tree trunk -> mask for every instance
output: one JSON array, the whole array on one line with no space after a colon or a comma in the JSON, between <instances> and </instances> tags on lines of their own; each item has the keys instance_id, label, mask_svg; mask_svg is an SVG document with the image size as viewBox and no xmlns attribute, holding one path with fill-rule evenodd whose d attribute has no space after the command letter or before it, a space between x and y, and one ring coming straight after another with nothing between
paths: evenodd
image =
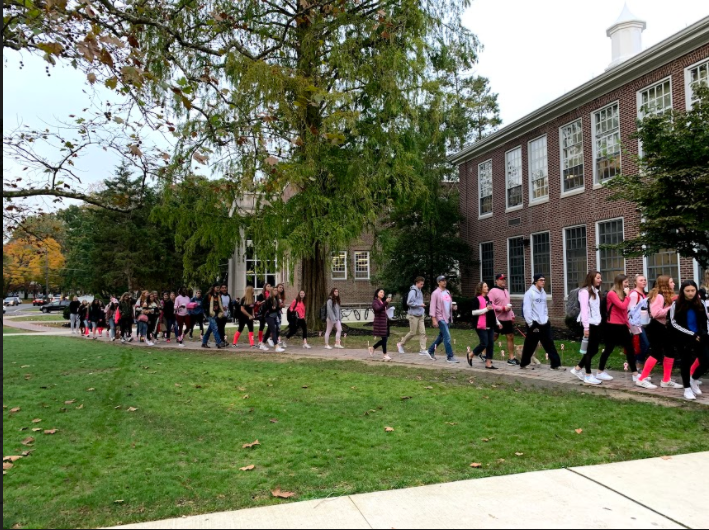
<instances>
[{"instance_id":1,"label":"tree trunk","mask_svg":"<svg viewBox=\"0 0 709 530\"><path fill-rule=\"evenodd\" d=\"M306 291L306 295L308 300L308 310L306 315L307 325L310 332L315 332L324 330L324 324L320 319L320 309L326 302L329 294L326 283L326 262L324 253L322 252L320 244L316 242L314 254L310 257L302 259L302 289Z\"/></svg>"}]
</instances>

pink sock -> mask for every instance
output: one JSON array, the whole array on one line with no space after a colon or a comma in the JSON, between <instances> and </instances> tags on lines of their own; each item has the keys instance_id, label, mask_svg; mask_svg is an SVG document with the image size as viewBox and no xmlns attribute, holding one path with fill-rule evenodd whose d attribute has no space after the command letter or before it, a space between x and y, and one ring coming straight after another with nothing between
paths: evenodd
<instances>
[{"instance_id":1,"label":"pink sock","mask_svg":"<svg viewBox=\"0 0 709 530\"><path fill-rule=\"evenodd\" d=\"M653 357L649 357L646 362L641 376L640 379L641 381L646 379L650 374L653 369L656 365L657 364L657 360Z\"/></svg>"},{"instance_id":2,"label":"pink sock","mask_svg":"<svg viewBox=\"0 0 709 530\"><path fill-rule=\"evenodd\" d=\"M697 359L692 366L690 370L691 375L693 376L700 364L700 361Z\"/></svg>"},{"instance_id":3,"label":"pink sock","mask_svg":"<svg viewBox=\"0 0 709 530\"><path fill-rule=\"evenodd\" d=\"M671 375L674 363L674 359L669 358L665 357L663 362L664 372L663 382L668 383L671 379Z\"/></svg>"}]
</instances>

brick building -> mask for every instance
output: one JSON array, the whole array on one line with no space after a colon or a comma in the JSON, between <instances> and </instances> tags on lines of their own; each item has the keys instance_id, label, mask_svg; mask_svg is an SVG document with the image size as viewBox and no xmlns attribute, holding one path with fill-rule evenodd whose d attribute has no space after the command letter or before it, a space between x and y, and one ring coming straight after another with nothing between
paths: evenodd
<instances>
[{"instance_id":1,"label":"brick building","mask_svg":"<svg viewBox=\"0 0 709 530\"><path fill-rule=\"evenodd\" d=\"M608 201L608 192L601 185L621 171L631 174L637 170L634 158L641 148L631 136L637 129L637 120L647 113L661 113L671 108L684 109L691 107L696 83L707 83L709 68L709 16L649 49L641 51L640 35L646 26L625 8L620 18L607 32L613 43L613 61L606 72L554 101L454 155L450 160L459 166L461 206L464 216L463 235L476 252L481 266L463 275L464 294L470 296L481 279L491 284L496 273L506 272L511 294L520 301L536 271L547 275L551 315L557 322L564 317L564 302L569 292L583 281L588 270L596 268L603 272L605 289L617 273L648 275L651 282L661 273L669 274L677 280L700 279L704 273L693 260L682 259L672 250L648 257L625 259L618 251L597 249L599 245L616 243L637 234L640 227L640 215L630 203Z\"/></svg>"}]
</instances>

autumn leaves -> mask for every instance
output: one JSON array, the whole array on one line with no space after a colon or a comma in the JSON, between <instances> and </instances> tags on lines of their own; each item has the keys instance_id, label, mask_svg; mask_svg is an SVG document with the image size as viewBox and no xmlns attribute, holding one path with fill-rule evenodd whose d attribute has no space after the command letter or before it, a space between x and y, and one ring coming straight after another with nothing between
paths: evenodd
<instances>
[{"instance_id":1,"label":"autumn leaves","mask_svg":"<svg viewBox=\"0 0 709 530\"><path fill-rule=\"evenodd\" d=\"M34 451L34 449L30 449L23 451L20 455L12 456L3 456L3 475L6 475L8 471L14 467L16 462L31 455ZM46 429L36 427L31 430L35 433L43 432L44 435L53 435L60 431L56 428ZM27 436L19 443L26 447L33 447L37 439L33 436ZM21 407L14 407L9 410L9 415L13 416L21 413L22 411ZM31 423L36 425L42 422L41 418L36 418L30 421ZM21 427L19 432L27 431L29 427ZM3 410L9 407L3 406Z\"/></svg>"},{"instance_id":2,"label":"autumn leaves","mask_svg":"<svg viewBox=\"0 0 709 530\"><path fill-rule=\"evenodd\" d=\"M278 487L270 492L274 498L287 499L293 498L296 494L293 492L285 492L279 487ZM247 450L252 450L256 448L261 446L261 443L257 440L253 442L242 445L242 449ZM241 468L240 467L240 471L245 472L250 472L255 470L256 466L252 464ZM278 423L277 420L270 420L271 423Z\"/></svg>"}]
</instances>

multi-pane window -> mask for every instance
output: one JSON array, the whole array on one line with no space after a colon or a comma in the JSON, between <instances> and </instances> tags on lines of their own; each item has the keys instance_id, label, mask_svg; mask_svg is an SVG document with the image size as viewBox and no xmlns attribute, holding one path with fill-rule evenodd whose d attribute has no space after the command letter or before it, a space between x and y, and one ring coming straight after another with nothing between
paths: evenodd
<instances>
[{"instance_id":1,"label":"multi-pane window","mask_svg":"<svg viewBox=\"0 0 709 530\"><path fill-rule=\"evenodd\" d=\"M331 262L332 280L347 280L347 251L340 251L332 253Z\"/></svg>"},{"instance_id":2,"label":"multi-pane window","mask_svg":"<svg viewBox=\"0 0 709 530\"><path fill-rule=\"evenodd\" d=\"M664 114L672 109L672 100L671 81L668 79L644 90L639 93L639 100L638 117L642 119L647 116Z\"/></svg>"},{"instance_id":3,"label":"multi-pane window","mask_svg":"<svg viewBox=\"0 0 709 530\"><path fill-rule=\"evenodd\" d=\"M370 253L362 251L354 253L355 275L355 280L370 280Z\"/></svg>"},{"instance_id":4,"label":"multi-pane window","mask_svg":"<svg viewBox=\"0 0 709 530\"><path fill-rule=\"evenodd\" d=\"M593 114L594 116L595 150L595 161L596 183L600 184L620 174L621 166L621 147L619 105L615 103Z\"/></svg>"},{"instance_id":5,"label":"multi-pane window","mask_svg":"<svg viewBox=\"0 0 709 530\"><path fill-rule=\"evenodd\" d=\"M490 214L493 212L493 186L492 161L488 161L478 165L479 200L479 215L482 216Z\"/></svg>"},{"instance_id":6,"label":"multi-pane window","mask_svg":"<svg viewBox=\"0 0 709 530\"><path fill-rule=\"evenodd\" d=\"M686 84L688 107L690 107L699 100L696 94L696 89L700 84L709 85L709 61L706 61L687 70L687 82Z\"/></svg>"},{"instance_id":7,"label":"multi-pane window","mask_svg":"<svg viewBox=\"0 0 709 530\"><path fill-rule=\"evenodd\" d=\"M494 284L494 278L495 274L494 267L494 246L492 242L488 242L480 244L481 277L481 281L486 282L491 289Z\"/></svg>"},{"instance_id":8,"label":"multi-pane window","mask_svg":"<svg viewBox=\"0 0 709 530\"><path fill-rule=\"evenodd\" d=\"M547 150L547 137L545 136L529 142L529 157L530 173L529 171L531 201L539 201L549 197L548 159Z\"/></svg>"},{"instance_id":9,"label":"multi-pane window","mask_svg":"<svg viewBox=\"0 0 709 530\"><path fill-rule=\"evenodd\" d=\"M564 229L565 241L566 284L567 294L576 288L581 286L587 275L588 271L587 248L587 232L585 226Z\"/></svg>"},{"instance_id":10,"label":"multi-pane window","mask_svg":"<svg viewBox=\"0 0 709 530\"><path fill-rule=\"evenodd\" d=\"M584 188L584 165L582 120L579 120L561 128L561 143L563 190L564 193Z\"/></svg>"},{"instance_id":11,"label":"multi-pane window","mask_svg":"<svg viewBox=\"0 0 709 530\"><path fill-rule=\"evenodd\" d=\"M275 285L276 281L277 262L274 260L262 260L258 258L253 245L253 241L247 239L246 243L245 262L246 266L245 279L245 285L252 286L256 289L263 289L266 284Z\"/></svg>"},{"instance_id":12,"label":"multi-pane window","mask_svg":"<svg viewBox=\"0 0 709 530\"><path fill-rule=\"evenodd\" d=\"M551 272L551 258L550 235L547 231L547 233L536 234L532 235L532 261L533 267L532 272L534 275L539 274L545 274L546 284L545 290L549 293L552 293Z\"/></svg>"},{"instance_id":13,"label":"multi-pane window","mask_svg":"<svg viewBox=\"0 0 709 530\"><path fill-rule=\"evenodd\" d=\"M674 279L676 284L679 285L680 278L679 275L679 263L678 254L674 251L666 250L647 257L647 277L650 286L652 286L659 275L667 275Z\"/></svg>"},{"instance_id":14,"label":"multi-pane window","mask_svg":"<svg viewBox=\"0 0 709 530\"><path fill-rule=\"evenodd\" d=\"M508 286L511 294L525 294L525 260L524 237L510 238L508 243L509 247L509 279Z\"/></svg>"},{"instance_id":15,"label":"multi-pane window","mask_svg":"<svg viewBox=\"0 0 709 530\"><path fill-rule=\"evenodd\" d=\"M523 192L522 188L523 184L522 169L522 151L521 147L506 153L506 174L507 208L514 208L522 205L523 201Z\"/></svg>"},{"instance_id":16,"label":"multi-pane window","mask_svg":"<svg viewBox=\"0 0 709 530\"><path fill-rule=\"evenodd\" d=\"M603 248L604 245L616 245L624 241L624 236L623 219L609 221L598 223L599 265L599 270L603 277L603 290L607 292L612 289L615 277L620 274L625 274L625 260L620 250L609 248Z\"/></svg>"}]
</instances>

